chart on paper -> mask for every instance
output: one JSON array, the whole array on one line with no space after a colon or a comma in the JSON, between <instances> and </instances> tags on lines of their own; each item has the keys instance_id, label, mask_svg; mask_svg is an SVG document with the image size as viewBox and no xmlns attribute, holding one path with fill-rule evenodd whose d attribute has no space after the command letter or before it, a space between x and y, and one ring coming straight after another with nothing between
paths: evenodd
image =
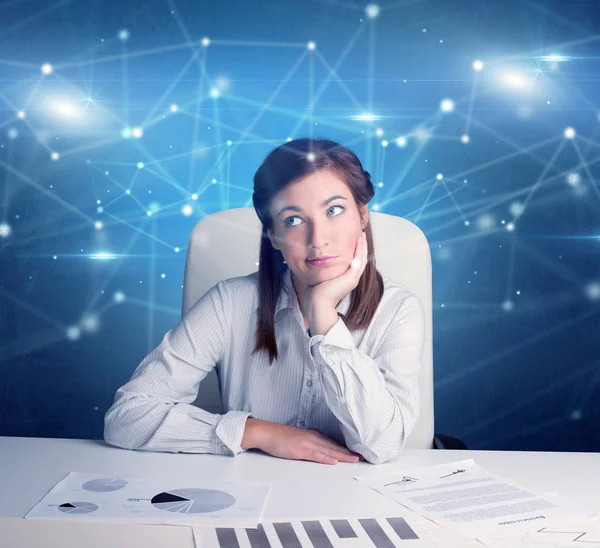
<instances>
[{"instance_id":1,"label":"chart on paper","mask_svg":"<svg viewBox=\"0 0 600 548\"><path fill-rule=\"evenodd\" d=\"M375 517L351 519L316 519L281 521L263 520L256 529L244 528L215 528L193 527L194 535L197 548L241 548L249 546L253 548L373 548L415 547L420 548L448 546L440 541L440 535L445 534L439 527L418 516L405 517L401 516Z\"/></svg>"}]
</instances>

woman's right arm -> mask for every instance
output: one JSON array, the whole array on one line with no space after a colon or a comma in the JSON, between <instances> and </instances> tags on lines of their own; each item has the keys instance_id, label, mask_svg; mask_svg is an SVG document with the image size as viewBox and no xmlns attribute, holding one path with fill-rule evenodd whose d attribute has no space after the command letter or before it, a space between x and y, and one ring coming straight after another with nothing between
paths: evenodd
<instances>
[{"instance_id":1,"label":"woman's right arm","mask_svg":"<svg viewBox=\"0 0 600 548\"><path fill-rule=\"evenodd\" d=\"M159 346L147 355L135 370L130 380L117 391L113 404L104 417L104 438L108 444L128 449L233 455L243 451L241 444L246 422L251 413L238 411L230 411L224 414L212 414L191 404L197 397L199 384L221 359L231 331L232 296L222 280L206 292L177 325L167 332Z\"/></svg>"}]
</instances>

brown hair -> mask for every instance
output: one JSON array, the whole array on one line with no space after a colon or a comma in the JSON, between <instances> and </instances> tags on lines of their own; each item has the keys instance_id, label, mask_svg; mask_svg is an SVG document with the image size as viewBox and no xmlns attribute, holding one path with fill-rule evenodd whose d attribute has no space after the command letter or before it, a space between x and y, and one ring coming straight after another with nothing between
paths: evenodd
<instances>
[{"instance_id":1,"label":"brown hair","mask_svg":"<svg viewBox=\"0 0 600 548\"><path fill-rule=\"evenodd\" d=\"M278 356L274 325L275 308L286 267L281 252L272 247L267 231L273 228L273 220L269 213L269 207L274 196L289 184L317 171L326 169L336 173L345 181L359 207L368 203L374 195L374 189L369 173L363 169L361 162L353 152L337 143L326 139L301 138L286 143L271 151L254 175L253 205L262 224L259 258L258 283L259 300L256 342L253 354L265 348L268 352L271 365ZM368 262L356 288L352 292L351 302L344 321L348 329L352 331L368 326L374 315L383 294L383 278L376 269L371 228L370 222L365 229L369 253ZM309 159L307 153L312 153L314 157Z\"/></svg>"}]
</instances>

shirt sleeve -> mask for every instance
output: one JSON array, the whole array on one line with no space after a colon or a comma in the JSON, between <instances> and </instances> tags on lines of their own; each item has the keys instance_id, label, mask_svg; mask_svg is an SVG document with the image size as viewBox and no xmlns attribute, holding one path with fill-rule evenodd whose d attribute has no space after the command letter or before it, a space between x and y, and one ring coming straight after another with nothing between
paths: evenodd
<instances>
[{"instance_id":1,"label":"shirt sleeve","mask_svg":"<svg viewBox=\"0 0 600 548\"><path fill-rule=\"evenodd\" d=\"M117 390L113 403L105 415L104 424L104 438L108 444L128 449L155 451L222 454L234 455L244 451L240 446L247 418L251 413L232 410L224 414L213 414L191 404L196 399L200 383L222 358L224 354L224 346L229 341L231 310L232 306L228 288L224 282L220 281L203 295L199 300L163 338L161 343L143 359L128 382Z\"/></svg>"},{"instance_id":2,"label":"shirt sleeve","mask_svg":"<svg viewBox=\"0 0 600 548\"><path fill-rule=\"evenodd\" d=\"M325 335L317 335L311 338L311 354L317 365L324 389L327 405L340 422L345 441L348 448L364 456L367 461L376 464L382 463L398 455L404 447L407 437L413 429L418 417L420 400L418 375L421 367L422 352L425 338L425 317L424 308L419 298L412 294L402 301L379 348L372 357L357 349L352 336L341 317Z\"/></svg>"}]
</instances>

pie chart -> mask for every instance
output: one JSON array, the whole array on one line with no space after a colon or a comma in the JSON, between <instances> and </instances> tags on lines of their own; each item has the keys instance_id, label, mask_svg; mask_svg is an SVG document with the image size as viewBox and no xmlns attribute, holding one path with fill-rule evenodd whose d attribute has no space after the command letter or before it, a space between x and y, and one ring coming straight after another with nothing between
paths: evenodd
<instances>
[{"instance_id":1,"label":"pie chart","mask_svg":"<svg viewBox=\"0 0 600 548\"><path fill-rule=\"evenodd\" d=\"M85 514L93 512L97 510L98 506L95 504L87 502L72 502L61 504L58 508L58 510L64 513L71 514Z\"/></svg>"},{"instance_id":2,"label":"pie chart","mask_svg":"<svg viewBox=\"0 0 600 548\"><path fill-rule=\"evenodd\" d=\"M98 479L95 479L88 481L81 486L88 491L97 492L106 492L115 491L123 488L129 483L125 480L116 478L102 478Z\"/></svg>"},{"instance_id":3,"label":"pie chart","mask_svg":"<svg viewBox=\"0 0 600 548\"><path fill-rule=\"evenodd\" d=\"M233 506L236 501L235 497L228 493L223 491L209 489L189 488L187 489L177 489L155 495L151 500L152 505L160 510L178 513L202 513L218 511Z\"/></svg>"}]
</instances>

